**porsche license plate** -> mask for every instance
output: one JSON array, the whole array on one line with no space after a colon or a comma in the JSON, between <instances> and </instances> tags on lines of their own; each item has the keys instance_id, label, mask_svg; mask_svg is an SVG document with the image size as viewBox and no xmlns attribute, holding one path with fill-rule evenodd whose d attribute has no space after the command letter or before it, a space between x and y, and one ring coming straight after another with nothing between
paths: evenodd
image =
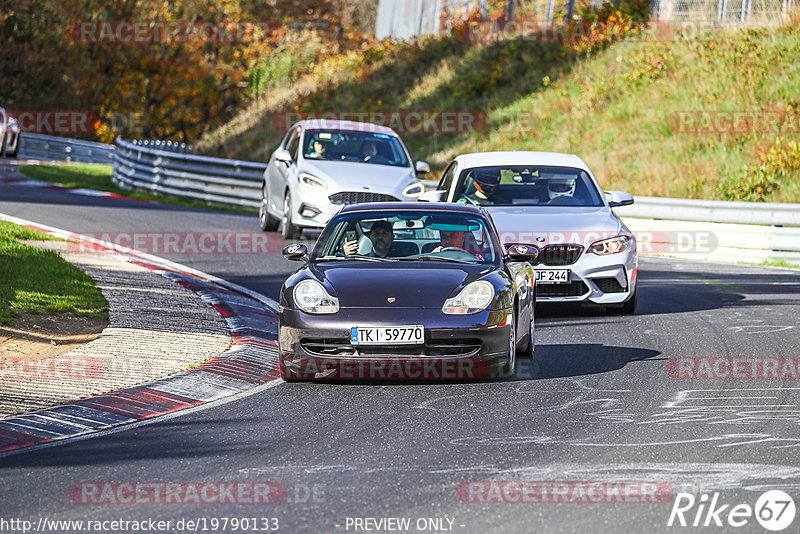
<instances>
[{"instance_id":1,"label":"porsche license plate","mask_svg":"<svg viewBox=\"0 0 800 534\"><path fill-rule=\"evenodd\" d=\"M541 284L561 284L570 282L570 275L571 271L568 269L552 269L546 270L536 270L536 283Z\"/></svg>"},{"instance_id":2,"label":"porsche license plate","mask_svg":"<svg viewBox=\"0 0 800 534\"><path fill-rule=\"evenodd\" d=\"M408 326L374 327L351 327L351 344L356 345L367 345L371 344L378 345L419 344L424 344L424 327L421 325L412 325Z\"/></svg>"}]
</instances>

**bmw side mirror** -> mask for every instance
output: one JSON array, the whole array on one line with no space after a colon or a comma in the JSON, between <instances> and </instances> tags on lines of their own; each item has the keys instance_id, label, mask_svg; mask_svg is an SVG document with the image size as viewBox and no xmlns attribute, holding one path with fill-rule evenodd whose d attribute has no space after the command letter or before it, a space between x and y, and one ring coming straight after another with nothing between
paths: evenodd
<instances>
[{"instance_id":1,"label":"bmw side mirror","mask_svg":"<svg viewBox=\"0 0 800 534\"><path fill-rule=\"evenodd\" d=\"M423 161L417 161L415 166L417 175L427 174L431 172L429 164Z\"/></svg>"},{"instance_id":2,"label":"bmw side mirror","mask_svg":"<svg viewBox=\"0 0 800 534\"><path fill-rule=\"evenodd\" d=\"M540 263L539 254L540 256L540 250L537 246L528 244L506 244L507 255L506 256L508 262L529 262L533 265L536 265Z\"/></svg>"},{"instance_id":3,"label":"bmw side mirror","mask_svg":"<svg viewBox=\"0 0 800 534\"><path fill-rule=\"evenodd\" d=\"M307 248L305 244L293 244L289 245L283 249L282 254L287 260L294 261L305 261L307 258Z\"/></svg>"},{"instance_id":4,"label":"bmw side mirror","mask_svg":"<svg viewBox=\"0 0 800 534\"><path fill-rule=\"evenodd\" d=\"M288 150L283 149L279 149L275 152L274 156L277 163L283 163L289 166L293 161L292 157Z\"/></svg>"},{"instance_id":5,"label":"bmw side mirror","mask_svg":"<svg viewBox=\"0 0 800 534\"><path fill-rule=\"evenodd\" d=\"M616 207L630 205L634 204L634 197L630 193L619 191L606 191L605 194L606 199L608 202L610 207Z\"/></svg>"},{"instance_id":6,"label":"bmw side mirror","mask_svg":"<svg viewBox=\"0 0 800 534\"><path fill-rule=\"evenodd\" d=\"M436 190L432 191L427 191L422 194L418 199L418 201L425 202L441 202L444 196L447 191L443 190Z\"/></svg>"}]
</instances>

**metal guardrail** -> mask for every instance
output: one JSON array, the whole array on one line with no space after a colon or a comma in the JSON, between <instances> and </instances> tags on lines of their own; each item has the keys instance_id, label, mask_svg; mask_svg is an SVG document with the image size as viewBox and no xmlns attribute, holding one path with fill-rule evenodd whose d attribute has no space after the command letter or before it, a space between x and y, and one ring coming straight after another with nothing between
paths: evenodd
<instances>
[{"instance_id":1,"label":"metal guardrail","mask_svg":"<svg viewBox=\"0 0 800 534\"><path fill-rule=\"evenodd\" d=\"M95 142L38 134L22 133L20 139L20 151L18 157L22 159L33 159L51 161L61 161L91 163L112 163L112 155L115 149L114 145Z\"/></svg>"},{"instance_id":2,"label":"metal guardrail","mask_svg":"<svg viewBox=\"0 0 800 534\"><path fill-rule=\"evenodd\" d=\"M741 202L651 197L637 197L634 205L615 208L617 215L629 217L724 223L765 225L772 226L800 226L800 204L784 204L760 202Z\"/></svg>"},{"instance_id":3,"label":"metal guardrail","mask_svg":"<svg viewBox=\"0 0 800 534\"><path fill-rule=\"evenodd\" d=\"M122 188L147 190L169 195L201 200L206 202L235 207L258 208L260 202L262 178L268 164L194 155L157 149L117 138L116 150L113 156L114 166L112 180Z\"/></svg>"}]
</instances>

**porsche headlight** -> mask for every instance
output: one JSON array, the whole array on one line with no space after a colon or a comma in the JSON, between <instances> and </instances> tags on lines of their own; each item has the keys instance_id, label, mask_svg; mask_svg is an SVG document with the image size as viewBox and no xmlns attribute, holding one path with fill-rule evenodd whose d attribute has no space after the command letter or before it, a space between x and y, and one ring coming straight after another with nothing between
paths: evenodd
<instances>
[{"instance_id":1,"label":"porsche headlight","mask_svg":"<svg viewBox=\"0 0 800 534\"><path fill-rule=\"evenodd\" d=\"M318 188L327 189L327 184L321 179L309 173L301 172L298 177L301 184L309 186Z\"/></svg>"},{"instance_id":2,"label":"porsche headlight","mask_svg":"<svg viewBox=\"0 0 800 534\"><path fill-rule=\"evenodd\" d=\"M627 235L622 235L606 239L593 243L588 249L589 252L599 255L609 255L624 252L634 247L635 243L631 237Z\"/></svg>"},{"instance_id":3,"label":"porsche headlight","mask_svg":"<svg viewBox=\"0 0 800 534\"><path fill-rule=\"evenodd\" d=\"M424 192L424 186L420 183L416 183L408 186L402 192L403 196L410 198L415 198L421 196Z\"/></svg>"},{"instance_id":4,"label":"porsche headlight","mask_svg":"<svg viewBox=\"0 0 800 534\"><path fill-rule=\"evenodd\" d=\"M294 301L298 308L307 313L314 314L332 314L339 311L339 303L338 298L331 296L320 283L315 280L308 279L298 283L293 290Z\"/></svg>"},{"instance_id":5,"label":"porsche headlight","mask_svg":"<svg viewBox=\"0 0 800 534\"><path fill-rule=\"evenodd\" d=\"M486 281L481 280L472 283L468 285L455 297L447 299L442 309L443 313L448 314L471 314L479 312L483 310L490 305L494 298L495 292L493 285Z\"/></svg>"}]
</instances>

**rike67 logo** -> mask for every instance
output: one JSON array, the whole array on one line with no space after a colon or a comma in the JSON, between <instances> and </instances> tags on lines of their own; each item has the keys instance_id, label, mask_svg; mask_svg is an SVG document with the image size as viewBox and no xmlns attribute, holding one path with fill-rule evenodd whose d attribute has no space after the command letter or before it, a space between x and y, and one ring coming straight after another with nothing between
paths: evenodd
<instances>
[{"instance_id":1,"label":"rike67 logo","mask_svg":"<svg viewBox=\"0 0 800 534\"><path fill-rule=\"evenodd\" d=\"M781 531L789 527L795 518L796 510L793 498L785 492L778 490L771 490L764 493L757 499L754 507L747 503L733 504L721 502L719 491L711 495L703 494L698 498L689 493L679 493L676 497L667 523L668 527L676 526L707 527L742 527L751 524L753 518L765 529L771 531ZM752 525L748 531L752 531Z\"/></svg>"}]
</instances>

